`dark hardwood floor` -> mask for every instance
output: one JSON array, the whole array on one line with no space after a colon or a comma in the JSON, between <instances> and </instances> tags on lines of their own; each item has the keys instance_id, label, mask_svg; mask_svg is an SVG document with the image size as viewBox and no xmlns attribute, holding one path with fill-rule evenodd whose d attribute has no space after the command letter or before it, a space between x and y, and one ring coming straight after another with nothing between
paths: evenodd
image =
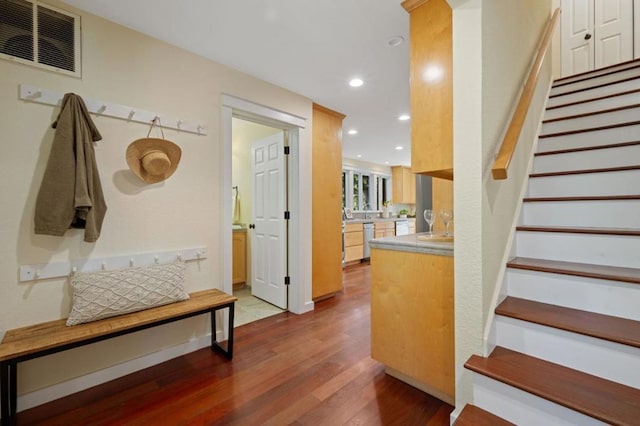
<instances>
[{"instance_id":1,"label":"dark hardwood floor","mask_svg":"<svg viewBox=\"0 0 640 426\"><path fill-rule=\"evenodd\" d=\"M139 425L343 425L449 425L449 415L454 408L385 374L382 365L370 358L370 286L369 265L349 267L343 274L344 291L332 298L316 303L316 310L305 315L281 314L235 328L234 360L230 362L208 349L202 349L87 390L20 413L17 417L18 425L99 425L116 424Z\"/></svg>"}]
</instances>

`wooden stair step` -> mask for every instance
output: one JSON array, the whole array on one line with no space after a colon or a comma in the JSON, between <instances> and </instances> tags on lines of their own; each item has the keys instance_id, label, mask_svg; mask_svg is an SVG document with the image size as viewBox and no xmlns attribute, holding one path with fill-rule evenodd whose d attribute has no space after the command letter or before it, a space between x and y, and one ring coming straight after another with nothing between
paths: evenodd
<instances>
[{"instance_id":1,"label":"wooden stair step","mask_svg":"<svg viewBox=\"0 0 640 426\"><path fill-rule=\"evenodd\" d=\"M640 236L640 229L620 228L606 228L584 227L553 226L537 226L521 225L516 227L516 231L535 232L569 233L600 235L636 236Z\"/></svg>"},{"instance_id":2,"label":"wooden stair step","mask_svg":"<svg viewBox=\"0 0 640 426\"><path fill-rule=\"evenodd\" d=\"M640 170L640 166L636 165L631 166L612 167L606 168L588 169L576 170L572 170L555 172L533 173L529 175L530 178L547 177L560 176L582 174L597 173L601 173L620 172L625 171Z\"/></svg>"},{"instance_id":3,"label":"wooden stair step","mask_svg":"<svg viewBox=\"0 0 640 426\"><path fill-rule=\"evenodd\" d=\"M640 124L640 121L633 121L629 122L619 123L609 125L578 129L579 130L574 130L559 132L538 135L540 139L555 137L571 135L581 133L591 132L598 131L614 129L616 128L632 126Z\"/></svg>"},{"instance_id":4,"label":"wooden stair step","mask_svg":"<svg viewBox=\"0 0 640 426\"><path fill-rule=\"evenodd\" d=\"M565 116L551 119L543 120L542 123L550 123L567 120L580 118L597 115L611 113L630 109L634 109L640 107L640 104L633 104L612 108L606 109L584 113Z\"/></svg>"},{"instance_id":5,"label":"wooden stair step","mask_svg":"<svg viewBox=\"0 0 640 426\"><path fill-rule=\"evenodd\" d=\"M489 357L485 358L474 355L464 364L467 369L494 379L612 425L637 425L640 418L640 390L565 367L501 347L496 347Z\"/></svg>"},{"instance_id":6,"label":"wooden stair step","mask_svg":"<svg viewBox=\"0 0 640 426\"><path fill-rule=\"evenodd\" d=\"M523 199L523 202L561 202L584 201L619 201L640 200L640 195L604 195L602 196L582 196L560 197L528 197Z\"/></svg>"},{"instance_id":7,"label":"wooden stair step","mask_svg":"<svg viewBox=\"0 0 640 426\"><path fill-rule=\"evenodd\" d=\"M507 263L507 267L517 269L576 276L599 279L624 282L636 284L640 284L640 269L580 263L521 257L515 257Z\"/></svg>"},{"instance_id":8,"label":"wooden stair step","mask_svg":"<svg viewBox=\"0 0 640 426\"><path fill-rule=\"evenodd\" d=\"M558 150L538 152L535 153L534 156L541 156L563 154L579 152L597 150L607 149L639 145L640 141L631 141L629 142L623 142L619 143L607 144L592 146L587 146L578 148L574 148Z\"/></svg>"},{"instance_id":9,"label":"wooden stair step","mask_svg":"<svg viewBox=\"0 0 640 426\"><path fill-rule=\"evenodd\" d=\"M552 87L559 87L577 82L612 74L621 71L623 71L640 67L640 60L636 59L626 61L592 70L567 76L554 80Z\"/></svg>"},{"instance_id":10,"label":"wooden stair step","mask_svg":"<svg viewBox=\"0 0 640 426\"><path fill-rule=\"evenodd\" d=\"M615 93L586 99L571 102L547 107L546 110L550 110L567 107L580 104L598 101L600 100L622 96L640 92L640 89L632 89L634 90L629 90Z\"/></svg>"},{"instance_id":11,"label":"wooden stair step","mask_svg":"<svg viewBox=\"0 0 640 426\"><path fill-rule=\"evenodd\" d=\"M466 404L453 425L458 426L509 426L514 424L503 419L474 405Z\"/></svg>"},{"instance_id":12,"label":"wooden stair step","mask_svg":"<svg viewBox=\"0 0 640 426\"><path fill-rule=\"evenodd\" d=\"M518 298L509 296L495 309L496 314L541 325L555 328L617 343L640 348L640 321L606 315Z\"/></svg>"},{"instance_id":13,"label":"wooden stair step","mask_svg":"<svg viewBox=\"0 0 640 426\"><path fill-rule=\"evenodd\" d=\"M567 95L572 94L603 87L635 80L640 78L640 76L634 76L632 77L628 77L595 85L566 92L563 93L553 94L549 96L550 99L553 98Z\"/></svg>"}]
</instances>

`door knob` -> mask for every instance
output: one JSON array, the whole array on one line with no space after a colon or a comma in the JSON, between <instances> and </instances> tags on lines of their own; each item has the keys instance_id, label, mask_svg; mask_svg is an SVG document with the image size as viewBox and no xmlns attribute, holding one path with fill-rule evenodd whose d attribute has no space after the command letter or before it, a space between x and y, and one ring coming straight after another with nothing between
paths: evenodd
<instances>
[{"instance_id":1,"label":"door knob","mask_svg":"<svg viewBox=\"0 0 640 426\"><path fill-rule=\"evenodd\" d=\"M255 229L255 224L250 224L249 227L249 229Z\"/></svg>"},{"instance_id":2,"label":"door knob","mask_svg":"<svg viewBox=\"0 0 640 426\"><path fill-rule=\"evenodd\" d=\"M585 34L584 38L585 40L589 40L592 36L590 33L586 33L588 34Z\"/></svg>"}]
</instances>

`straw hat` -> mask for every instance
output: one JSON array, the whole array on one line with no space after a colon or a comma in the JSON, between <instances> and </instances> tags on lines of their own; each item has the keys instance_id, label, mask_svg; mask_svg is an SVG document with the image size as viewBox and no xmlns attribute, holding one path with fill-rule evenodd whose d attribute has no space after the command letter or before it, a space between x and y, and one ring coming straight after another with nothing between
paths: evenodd
<instances>
[{"instance_id":1,"label":"straw hat","mask_svg":"<svg viewBox=\"0 0 640 426\"><path fill-rule=\"evenodd\" d=\"M142 138L131 143L127 148L126 155L127 162L131 171L141 179L147 183L156 183L164 180L171 176L175 171L181 158L181 150L179 146L174 143L164 139L150 138Z\"/></svg>"}]
</instances>

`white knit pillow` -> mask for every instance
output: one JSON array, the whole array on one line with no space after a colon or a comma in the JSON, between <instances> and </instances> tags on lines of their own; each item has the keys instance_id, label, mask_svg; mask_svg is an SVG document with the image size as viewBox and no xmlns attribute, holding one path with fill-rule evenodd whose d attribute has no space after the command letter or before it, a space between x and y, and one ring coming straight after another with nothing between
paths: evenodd
<instances>
[{"instance_id":1,"label":"white knit pillow","mask_svg":"<svg viewBox=\"0 0 640 426\"><path fill-rule=\"evenodd\" d=\"M163 264L146 267L139 267L120 270L92 272L76 272L71 277L71 285L73 293L73 305L66 323L67 326L89 322L123 314L129 313L188 299L188 294L184 291L185 267L184 261L168 264Z\"/></svg>"}]
</instances>

